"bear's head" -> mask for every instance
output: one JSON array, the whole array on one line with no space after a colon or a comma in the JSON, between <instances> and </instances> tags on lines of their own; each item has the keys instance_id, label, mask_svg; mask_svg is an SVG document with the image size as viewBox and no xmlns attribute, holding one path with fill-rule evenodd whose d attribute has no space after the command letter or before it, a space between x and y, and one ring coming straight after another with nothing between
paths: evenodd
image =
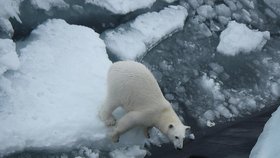
<instances>
[{"instance_id":1,"label":"bear's head","mask_svg":"<svg viewBox=\"0 0 280 158\"><path fill-rule=\"evenodd\" d=\"M192 128L190 126L186 126L180 123L181 124L177 124L171 123L168 126L167 135L169 139L173 144L175 148L175 149L180 150L183 148L183 142L186 136L186 132Z\"/></svg>"}]
</instances>

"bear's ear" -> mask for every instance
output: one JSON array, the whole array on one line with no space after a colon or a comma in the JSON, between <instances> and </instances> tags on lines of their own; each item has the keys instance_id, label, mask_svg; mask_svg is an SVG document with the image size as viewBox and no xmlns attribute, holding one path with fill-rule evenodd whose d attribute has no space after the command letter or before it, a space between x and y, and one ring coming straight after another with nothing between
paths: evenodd
<instances>
[{"instance_id":1,"label":"bear's ear","mask_svg":"<svg viewBox=\"0 0 280 158\"><path fill-rule=\"evenodd\" d=\"M169 124L168 128L169 126L169 129L172 129L174 127L173 124Z\"/></svg>"},{"instance_id":2,"label":"bear's ear","mask_svg":"<svg viewBox=\"0 0 280 158\"><path fill-rule=\"evenodd\" d=\"M191 129L191 127L189 126L185 126L186 131L187 130Z\"/></svg>"}]
</instances>

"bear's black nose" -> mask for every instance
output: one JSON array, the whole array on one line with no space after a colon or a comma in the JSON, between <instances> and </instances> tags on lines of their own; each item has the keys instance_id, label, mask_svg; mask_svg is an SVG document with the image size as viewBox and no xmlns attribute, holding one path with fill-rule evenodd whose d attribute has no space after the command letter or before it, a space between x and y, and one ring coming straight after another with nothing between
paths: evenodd
<instances>
[{"instance_id":1,"label":"bear's black nose","mask_svg":"<svg viewBox=\"0 0 280 158\"><path fill-rule=\"evenodd\" d=\"M177 148L179 147L175 148L178 150L182 150L182 148Z\"/></svg>"}]
</instances>

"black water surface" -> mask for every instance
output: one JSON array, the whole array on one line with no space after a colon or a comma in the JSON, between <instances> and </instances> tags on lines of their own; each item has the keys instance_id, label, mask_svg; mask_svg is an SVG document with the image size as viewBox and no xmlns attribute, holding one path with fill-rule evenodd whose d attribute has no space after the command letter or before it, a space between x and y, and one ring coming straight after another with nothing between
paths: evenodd
<instances>
[{"instance_id":1,"label":"black water surface","mask_svg":"<svg viewBox=\"0 0 280 158\"><path fill-rule=\"evenodd\" d=\"M165 144L161 147L153 147L150 149L151 155L145 158L248 158L252 149L256 142L259 136L262 131L264 126L267 121L271 116L278 106L272 106L272 107L252 117L241 120L229 125L224 125L210 129L196 129L197 135L198 138L194 141L190 142L186 142L182 151L175 150L172 144ZM200 131L205 130L205 132Z\"/></svg>"}]
</instances>

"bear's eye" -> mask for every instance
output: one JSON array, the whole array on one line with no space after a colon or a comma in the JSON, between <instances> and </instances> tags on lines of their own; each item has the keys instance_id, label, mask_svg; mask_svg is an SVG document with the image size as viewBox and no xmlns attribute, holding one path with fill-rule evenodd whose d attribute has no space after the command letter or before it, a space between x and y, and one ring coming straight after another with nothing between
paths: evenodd
<instances>
[{"instance_id":1,"label":"bear's eye","mask_svg":"<svg viewBox=\"0 0 280 158\"><path fill-rule=\"evenodd\" d=\"M175 139L179 139L179 137L177 136L175 136Z\"/></svg>"}]
</instances>

